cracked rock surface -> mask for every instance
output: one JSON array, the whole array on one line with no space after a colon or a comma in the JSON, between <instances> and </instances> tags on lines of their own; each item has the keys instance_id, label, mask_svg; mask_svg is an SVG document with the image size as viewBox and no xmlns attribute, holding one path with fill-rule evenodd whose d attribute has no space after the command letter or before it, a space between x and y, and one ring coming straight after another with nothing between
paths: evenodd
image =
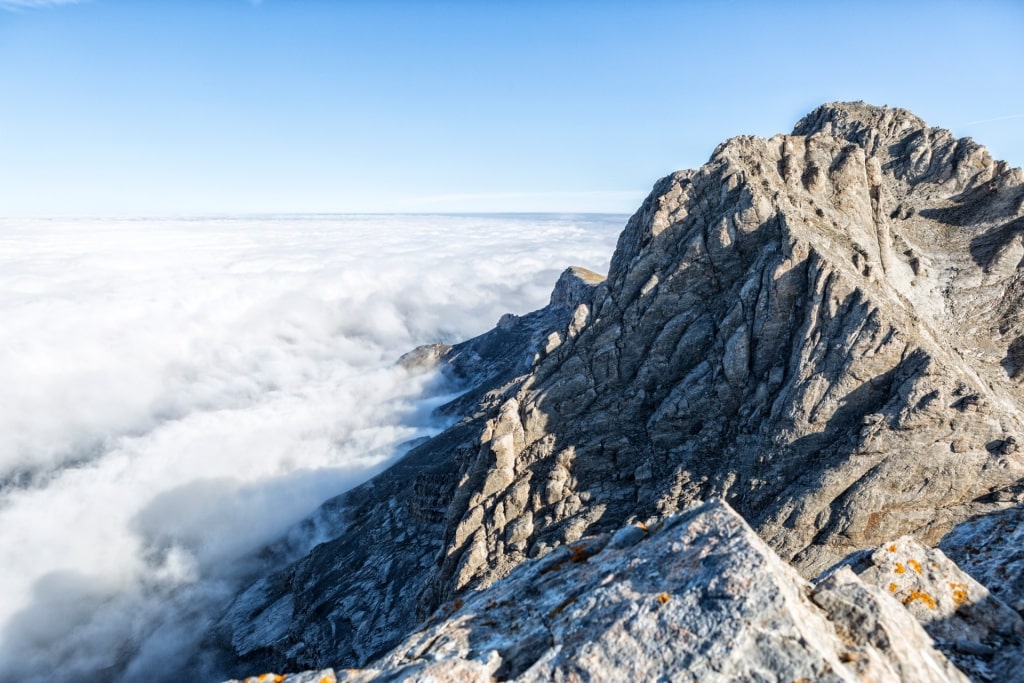
<instances>
[{"instance_id":1,"label":"cracked rock surface","mask_svg":"<svg viewBox=\"0 0 1024 683\"><path fill-rule=\"evenodd\" d=\"M933 647L927 634L894 599L860 581L850 570L837 572L814 589L772 551L727 504L715 500L684 513L669 516L657 528L627 527L613 534L586 538L522 566L484 592L472 594L442 608L426 626L368 668L338 673L338 680L351 683L377 681L656 681L963 681L967 680Z\"/></svg>"},{"instance_id":2,"label":"cracked rock surface","mask_svg":"<svg viewBox=\"0 0 1024 683\"><path fill-rule=\"evenodd\" d=\"M888 593L902 603L936 641L937 647L975 681L1024 681L1024 620L983 585L962 570L939 549L928 548L910 537L904 537L871 551L863 551L844 562L866 583Z\"/></svg>"},{"instance_id":3,"label":"cracked rock surface","mask_svg":"<svg viewBox=\"0 0 1024 683\"><path fill-rule=\"evenodd\" d=\"M657 182L620 237L607 279L570 270L560 281L549 307L526 317L503 319L493 332L455 347L431 347L406 361L443 363L473 388L447 410L463 419L375 479L327 504L338 524L333 539L243 593L207 641L244 671L362 665L393 646L439 606L499 581L527 559L543 558L582 538L662 517L715 496L727 500L780 556L811 577L852 553L908 534L932 546L966 520L1012 508L1024 500L1024 314L1024 176L972 141L929 126L908 111L839 102L815 109L786 136L732 138L718 147L703 168L675 173ZM1019 585L1005 579L1003 601L1017 606Z\"/></svg>"}]
</instances>

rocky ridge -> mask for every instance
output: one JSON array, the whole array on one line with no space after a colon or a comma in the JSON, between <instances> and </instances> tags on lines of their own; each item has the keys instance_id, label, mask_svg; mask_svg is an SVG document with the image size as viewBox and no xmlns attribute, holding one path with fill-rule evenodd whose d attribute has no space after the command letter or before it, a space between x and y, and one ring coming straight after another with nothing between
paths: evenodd
<instances>
[{"instance_id":1,"label":"rocky ridge","mask_svg":"<svg viewBox=\"0 0 1024 683\"><path fill-rule=\"evenodd\" d=\"M684 513L671 515L652 528L636 525L560 547L540 560L529 561L486 591L473 593L446 606L430 622L368 668L340 672L337 680L352 683L391 681L627 681L655 680L694 681L904 681L959 682L968 680L936 649L927 633L897 601L845 569L836 572L813 588L767 546L725 502L713 501ZM313 680L334 671L306 673Z\"/></svg>"},{"instance_id":2,"label":"rocky ridge","mask_svg":"<svg viewBox=\"0 0 1024 683\"><path fill-rule=\"evenodd\" d=\"M1021 260L1024 256L1024 177L971 141L931 127L905 110L844 103L822 106L799 122L791 135L733 138L718 147L705 167L662 178L621 235L607 280L568 272L548 307L530 316L503 319L496 330L464 345L425 350L412 360L441 362L474 388L448 410L464 418L379 477L327 504L339 520L336 536L290 567L255 584L238 599L209 641L244 670L317 668L327 664L359 665L387 650L439 605L500 580L526 559L544 557L584 537L639 521L652 523L701 499L724 498L784 558L810 577L852 553L907 534L932 545L970 518L1011 508L1024 497L1024 454L1019 453L1024 355Z\"/></svg>"}]
</instances>

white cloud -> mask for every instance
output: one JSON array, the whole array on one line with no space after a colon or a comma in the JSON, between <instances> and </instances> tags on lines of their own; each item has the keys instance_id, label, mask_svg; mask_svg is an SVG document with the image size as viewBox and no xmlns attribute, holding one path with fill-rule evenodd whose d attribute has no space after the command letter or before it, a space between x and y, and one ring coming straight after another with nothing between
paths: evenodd
<instances>
[{"instance_id":1,"label":"white cloud","mask_svg":"<svg viewBox=\"0 0 1024 683\"><path fill-rule=\"evenodd\" d=\"M59 664L62 678L101 673L109 681L128 666L124 681L173 675L195 645L196 635L237 588L251 552L280 535L323 501L386 466L403 442L438 430L429 412L443 390L431 375L412 376L392 364L398 355L423 342L459 340L487 330L506 311L526 312L543 304L564 265L606 268L622 219L437 216L352 216L230 220L0 221L0 483L0 679L49 680Z\"/></svg>"}]
</instances>

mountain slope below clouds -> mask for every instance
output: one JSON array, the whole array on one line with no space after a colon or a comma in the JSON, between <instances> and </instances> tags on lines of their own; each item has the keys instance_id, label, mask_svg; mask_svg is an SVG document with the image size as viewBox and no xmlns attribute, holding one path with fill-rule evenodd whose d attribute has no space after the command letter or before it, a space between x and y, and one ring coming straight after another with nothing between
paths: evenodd
<instances>
[{"instance_id":1,"label":"mountain slope below clouds","mask_svg":"<svg viewBox=\"0 0 1024 683\"><path fill-rule=\"evenodd\" d=\"M459 408L468 416L374 480L328 504L345 515L345 528L293 566L258 583L240 597L211 640L243 672L262 669L295 670L333 664L358 665L395 643L442 602L505 577L517 564L591 534L662 516L700 499L723 497L784 557L810 576L852 552L908 533L933 544L956 523L1019 501L1024 459L1016 447L1024 426L1024 322L1021 318L1024 215L1024 178L1019 170L992 160L982 146L928 126L909 112L849 103L825 105L804 118L790 135L733 138L720 146L701 170L679 172L660 180L620 237L608 278L601 284L576 283L499 355L524 359L487 380L479 365L467 374L484 383Z\"/></svg>"}]
</instances>

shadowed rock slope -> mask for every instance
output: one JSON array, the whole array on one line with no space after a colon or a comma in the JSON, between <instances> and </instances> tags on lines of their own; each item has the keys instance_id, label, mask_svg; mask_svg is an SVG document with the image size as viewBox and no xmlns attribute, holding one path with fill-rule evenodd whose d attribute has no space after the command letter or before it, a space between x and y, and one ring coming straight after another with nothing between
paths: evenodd
<instances>
[{"instance_id":1,"label":"shadowed rock slope","mask_svg":"<svg viewBox=\"0 0 1024 683\"><path fill-rule=\"evenodd\" d=\"M702 169L676 173L659 181L622 233L606 280L569 273L553 300L498 357L519 359L489 377L478 363L463 373L477 387L451 410L465 418L376 479L329 503L345 517L336 538L242 594L211 640L246 671L361 664L394 644L439 604L504 577L518 564L595 533L663 516L704 498L724 497L774 550L810 577L848 554L908 534L931 544L972 516L1009 507L1022 498L1024 365L1023 271L1024 177L968 139L958 139L903 110L842 103L822 106L800 121L791 135L734 138L720 145ZM438 347L424 355L455 364L468 353Z\"/></svg>"}]
</instances>

